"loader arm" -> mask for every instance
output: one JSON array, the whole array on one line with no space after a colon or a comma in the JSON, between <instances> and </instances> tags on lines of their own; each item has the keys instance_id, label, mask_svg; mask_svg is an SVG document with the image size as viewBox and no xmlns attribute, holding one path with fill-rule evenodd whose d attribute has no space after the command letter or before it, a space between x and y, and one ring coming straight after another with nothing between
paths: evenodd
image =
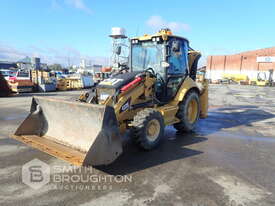
<instances>
[{"instance_id":1,"label":"loader arm","mask_svg":"<svg viewBox=\"0 0 275 206\"><path fill-rule=\"evenodd\" d=\"M153 87L155 83L155 78L153 78L148 75L146 75L142 81L142 82L137 85L133 85L129 90L123 92L118 96L118 100L116 104L114 104L114 110L119 124L120 132L123 133L127 128L127 124L130 122L127 120L132 120L134 116L135 116L137 112L144 108L144 106L152 105L153 101L152 95L153 93Z\"/></svg>"}]
</instances>

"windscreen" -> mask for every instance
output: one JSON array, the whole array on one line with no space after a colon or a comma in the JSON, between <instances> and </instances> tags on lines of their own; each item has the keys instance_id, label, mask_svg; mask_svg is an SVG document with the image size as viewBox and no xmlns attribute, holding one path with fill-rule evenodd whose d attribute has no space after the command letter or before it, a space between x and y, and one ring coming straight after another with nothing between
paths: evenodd
<instances>
[{"instance_id":1,"label":"windscreen","mask_svg":"<svg viewBox=\"0 0 275 206\"><path fill-rule=\"evenodd\" d=\"M146 69L151 68L157 73L163 75L165 71L161 66L161 61L163 60L164 46L163 44L157 44L157 42L154 42L148 41L146 42L142 42L138 44L133 44L132 47L132 67L133 71L142 71Z\"/></svg>"}]
</instances>

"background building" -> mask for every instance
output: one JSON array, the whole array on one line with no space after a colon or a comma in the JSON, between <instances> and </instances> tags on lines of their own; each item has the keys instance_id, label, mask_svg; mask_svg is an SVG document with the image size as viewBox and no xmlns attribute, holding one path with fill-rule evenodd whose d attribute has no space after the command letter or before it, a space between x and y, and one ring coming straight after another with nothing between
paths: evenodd
<instances>
[{"instance_id":1,"label":"background building","mask_svg":"<svg viewBox=\"0 0 275 206\"><path fill-rule=\"evenodd\" d=\"M80 65L80 68L85 68L93 66L92 65L92 61L91 60L81 59L80 63L79 67Z\"/></svg>"},{"instance_id":2,"label":"background building","mask_svg":"<svg viewBox=\"0 0 275 206\"><path fill-rule=\"evenodd\" d=\"M17 61L16 63L19 69L28 70L32 69L32 61L30 57L26 56L26 57Z\"/></svg>"},{"instance_id":3,"label":"background building","mask_svg":"<svg viewBox=\"0 0 275 206\"><path fill-rule=\"evenodd\" d=\"M270 68L275 70L275 47L271 48L261 49L257 50L244 52L237 54L232 55L228 55L208 56L207 61L207 77L213 80L222 79L223 74L246 74L250 79L257 78L259 73L265 73L268 78ZM275 73L273 76L273 80L275 80Z\"/></svg>"},{"instance_id":4,"label":"background building","mask_svg":"<svg viewBox=\"0 0 275 206\"><path fill-rule=\"evenodd\" d=\"M35 70L37 70L41 69L41 62L40 58L36 57L33 57L31 60L32 65Z\"/></svg>"}]
</instances>

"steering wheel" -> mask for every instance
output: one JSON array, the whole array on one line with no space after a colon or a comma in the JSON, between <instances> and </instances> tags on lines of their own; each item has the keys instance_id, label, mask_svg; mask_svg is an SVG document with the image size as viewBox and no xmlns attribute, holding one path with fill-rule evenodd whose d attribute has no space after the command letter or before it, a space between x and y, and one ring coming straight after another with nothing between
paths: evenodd
<instances>
[{"instance_id":1,"label":"steering wheel","mask_svg":"<svg viewBox=\"0 0 275 206\"><path fill-rule=\"evenodd\" d=\"M165 82L163 78L159 73L154 73L156 72L152 69L154 68L149 67L149 68L145 70L145 72L149 72L155 77L160 80L163 85L165 85Z\"/></svg>"},{"instance_id":2,"label":"steering wheel","mask_svg":"<svg viewBox=\"0 0 275 206\"><path fill-rule=\"evenodd\" d=\"M149 67L149 68L145 70L145 72L149 72L154 76L156 77L156 74L154 70L152 69L154 68Z\"/></svg>"},{"instance_id":3,"label":"steering wheel","mask_svg":"<svg viewBox=\"0 0 275 206\"><path fill-rule=\"evenodd\" d=\"M125 70L126 72L130 69L129 68L126 64L122 64L118 63L117 62L119 70L116 70L112 71L111 76L115 76L119 74L122 74Z\"/></svg>"}]
</instances>

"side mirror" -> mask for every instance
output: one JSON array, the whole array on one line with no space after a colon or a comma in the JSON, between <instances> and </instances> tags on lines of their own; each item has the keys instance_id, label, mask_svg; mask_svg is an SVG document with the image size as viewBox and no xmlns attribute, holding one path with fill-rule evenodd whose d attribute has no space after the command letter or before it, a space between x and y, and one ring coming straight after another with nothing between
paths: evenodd
<instances>
[{"instance_id":1,"label":"side mirror","mask_svg":"<svg viewBox=\"0 0 275 206\"><path fill-rule=\"evenodd\" d=\"M121 53L121 46L117 46L115 50L115 53L118 55L122 54Z\"/></svg>"},{"instance_id":2,"label":"side mirror","mask_svg":"<svg viewBox=\"0 0 275 206\"><path fill-rule=\"evenodd\" d=\"M175 52L179 52L180 50L180 42L178 41L173 41L172 44L172 51Z\"/></svg>"}]
</instances>

